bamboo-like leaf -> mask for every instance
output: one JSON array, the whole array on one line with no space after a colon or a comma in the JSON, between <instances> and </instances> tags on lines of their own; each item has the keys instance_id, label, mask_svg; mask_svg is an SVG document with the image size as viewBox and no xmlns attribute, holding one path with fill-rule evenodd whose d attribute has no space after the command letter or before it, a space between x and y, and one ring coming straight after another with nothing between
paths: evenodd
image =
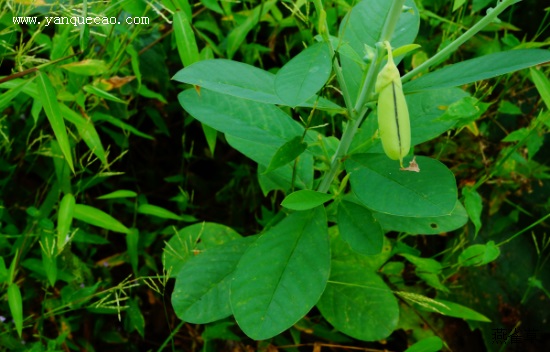
<instances>
[{"instance_id":1,"label":"bamboo-like leaf","mask_svg":"<svg viewBox=\"0 0 550 352\"><path fill-rule=\"evenodd\" d=\"M536 87L548 110L550 110L550 81L547 76L542 73L541 71L531 67L530 71L532 80Z\"/></svg>"},{"instance_id":2,"label":"bamboo-like leaf","mask_svg":"<svg viewBox=\"0 0 550 352\"><path fill-rule=\"evenodd\" d=\"M110 199L123 198L127 198L136 197L137 193L133 191L127 190L118 190L113 192L97 197L97 199Z\"/></svg>"},{"instance_id":3,"label":"bamboo-like leaf","mask_svg":"<svg viewBox=\"0 0 550 352\"><path fill-rule=\"evenodd\" d=\"M130 230L117 220L110 215L96 208L89 206L81 204L76 204L74 210L74 218L95 226L99 227L116 232L124 233L128 234Z\"/></svg>"},{"instance_id":4,"label":"bamboo-like leaf","mask_svg":"<svg viewBox=\"0 0 550 352\"><path fill-rule=\"evenodd\" d=\"M8 288L8 302L14 323L19 336L20 337L22 336L23 316L23 312L22 299L20 290L19 286L15 283L11 283Z\"/></svg>"},{"instance_id":5,"label":"bamboo-like leaf","mask_svg":"<svg viewBox=\"0 0 550 352\"><path fill-rule=\"evenodd\" d=\"M64 104L60 104L61 111L63 115L67 120L75 125L78 131L80 136L93 153L98 157L101 162L105 165L107 164L106 154L98 134L92 121L84 119L83 117L76 112L65 105Z\"/></svg>"},{"instance_id":6,"label":"bamboo-like leaf","mask_svg":"<svg viewBox=\"0 0 550 352\"><path fill-rule=\"evenodd\" d=\"M101 89L91 85L85 85L83 88L86 92L97 96L104 99L123 104L128 104L125 101Z\"/></svg>"},{"instance_id":7,"label":"bamboo-like leaf","mask_svg":"<svg viewBox=\"0 0 550 352\"><path fill-rule=\"evenodd\" d=\"M176 11L173 16L173 26L177 47L182 63L186 67L199 60L200 58L195 36L188 17L183 11Z\"/></svg>"},{"instance_id":8,"label":"bamboo-like leaf","mask_svg":"<svg viewBox=\"0 0 550 352\"><path fill-rule=\"evenodd\" d=\"M58 252L62 251L65 245L68 234L69 233L73 218L75 205L75 197L70 193L65 194L60 203L59 207L57 223L57 244Z\"/></svg>"},{"instance_id":9,"label":"bamboo-like leaf","mask_svg":"<svg viewBox=\"0 0 550 352\"><path fill-rule=\"evenodd\" d=\"M181 220L179 221L184 220L184 218L168 210L158 206L149 204L143 204L138 207L137 211L142 214L151 215L162 218L166 219Z\"/></svg>"},{"instance_id":10,"label":"bamboo-like leaf","mask_svg":"<svg viewBox=\"0 0 550 352\"><path fill-rule=\"evenodd\" d=\"M128 255L130 259L130 263L134 272L137 277L138 273L138 250L139 234L139 230L135 228L131 228L129 232L127 233L126 238L127 247Z\"/></svg>"},{"instance_id":11,"label":"bamboo-like leaf","mask_svg":"<svg viewBox=\"0 0 550 352\"><path fill-rule=\"evenodd\" d=\"M47 75L39 71L37 73L38 82L37 87L39 97L58 143L61 150L70 168L74 174L74 167L71 153L71 149L67 133L59 104L57 100L55 90Z\"/></svg>"}]
</instances>

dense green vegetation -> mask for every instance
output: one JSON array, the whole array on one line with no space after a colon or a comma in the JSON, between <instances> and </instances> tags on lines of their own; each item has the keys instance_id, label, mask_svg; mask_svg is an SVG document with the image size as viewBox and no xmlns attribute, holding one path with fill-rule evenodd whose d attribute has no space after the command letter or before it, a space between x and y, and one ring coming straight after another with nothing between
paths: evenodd
<instances>
[{"instance_id":1,"label":"dense green vegetation","mask_svg":"<svg viewBox=\"0 0 550 352\"><path fill-rule=\"evenodd\" d=\"M510 347L537 352L550 349L550 238L547 233L550 215L550 155L549 151L550 107L550 9L535 0L406 0L133 1L0 1L0 349L19 351L125 350L134 351L326 351L502 351ZM390 53L402 76L391 65Z\"/></svg>"}]
</instances>

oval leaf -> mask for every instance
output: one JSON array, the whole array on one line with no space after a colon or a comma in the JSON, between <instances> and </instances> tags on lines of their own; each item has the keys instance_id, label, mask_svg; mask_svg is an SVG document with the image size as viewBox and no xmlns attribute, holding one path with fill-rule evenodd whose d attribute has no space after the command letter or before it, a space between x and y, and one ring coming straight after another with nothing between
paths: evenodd
<instances>
[{"instance_id":1,"label":"oval leaf","mask_svg":"<svg viewBox=\"0 0 550 352\"><path fill-rule=\"evenodd\" d=\"M301 136L296 136L296 137L287 142L280 147L276 152L268 166L264 172L264 174L272 171L289 163L294 160L300 155L307 149L307 143L303 142Z\"/></svg>"},{"instance_id":2,"label":"oval leaf","mask_svg":"<svg viewBox=\"0 0 550 352\"><path fill-rule=\"evenodd\" d=\"M362 340L371 341L379 340L387 337L396 329L399 316L399 311L397 300L390 289L375 271L391 256L390 246L384 249L383 253L375 256L366 256L354 253L349 247L339 236L333 235L331 239L332 259L330 281L317 305L323 316L338 330L348 335Z\"/></svg>"},{"instance_id":3,"label":"oval leaf","mask_svg":"<svg viewBox=\"0 0 550 352\"><path fill-rule=\"evenodd\" d=\"M454 64L424 75L419 78L404 84L403 88L406 93L415 92L431 89L437 89L460 86L466 84L495 77L550 61L550 51L541 49L521 49L494 53Z\"/></svg>"},{"instance_id":4,"label":"oval leaf","mask_svg":"<svg viewBox=\"0 0 550 352\"><path fill-rule=\"evenodd\" d=\"M373 216L372 212L366 208L358 204L347 201L342 201L338 207L337 220L339 232L343 240L347 242L354 251L364 255L372 255L379 254L382 250L384 239L384 233L380 225Z\"/></svg>"},{"instance_id":5,"label":"oval leaf","mask_svg":"<svg viewBox=\"0 0 550 352\"><path fill-rule=\"evenodd\" d=\"M287 63L277 72L275 80L275 91L285 105L294 107L304 102L313 96L324 86L330 75L332 67L330 52L326 43L317 43L307 48Z\"/></svg>"},{"instance_id":6,"label":"oval leaf","mask_svg":"<svg viewBox=\"0 0 550 352\"><path fill-rule=\"evenodd\" d=\"M129 229L127 228L121 223L110 215L96 208L89 206L81 204L76 204L74 210L74 218L95 226L99 227L116 232L125 233L129 233Z\"/></svg>"},{"instance_id":7,"label":"oval leaf","mask_svg":"<svg viewBox=\"0 0 550 352\"><path fill-rule=\"evenodd\" d=\"M468 220L468 216L465 209L458 200L456 203L455 209L448 215L433 217L420 217L412 216L406 217L374 212L373 215L380 223L383 229L387 231L396 231L410 234L433 235L452 231L460 228L466 224Z\"/></svg>"},{"instance_id":8,"label":"oval leaf","mask_svg":"<svg viewBox=\"0 0 550 352\"><path fill-rule=\"evenodd\" d=\"M182 320L195 324L206 324L227 317L231 315L231 309L229 300L230 284L233 277L233 273L241 257L254 239L254 237L247 237L205 250L185 263L177 276L172 297L172 305L177 316Z\"/></svg>"},{"instance_id":9,"label":"oval leaf","mask_svg":"<svg viewBox=\"0 0 550 352\"><path fill-rule=\"evenodd\" d=\"M185 263L199 251L218 246L236 239L242 237L230 227L220 224L204 222L205 223L196 224L183 228L167 242L164 250L163 261L165 270L173 277L177 275Z\"/></svg>"},{"instance_id":10,"label":"oval leaf","mask_svg":"<svg viewBox=\"0 0 550 352\"><path fill-rule=\"evenodd\" d=\"M486 245L482 244L478 244L472 245L465 249L459 256L458 260L460 265L467 266L479 266L484 265L491 262L495 260L499 257L500 253L500 249L495 245L494 241L489 241Z\"/></svg>"},{"instance_id":11,"label":"oval leaf","mask_svg":"<svg viewBox=\"0 0 550 352\"><path fill-rule=\"evenodd\" d=\"M233 313L237 322L243 331L252 339L261 340L270 338L289 328L305 315L319 299L326 285L330 267L330 254L326 214L322 206L306 212L295 212L265 233L252 244L238 263L231 286L230 300Z\"/></svg>"},{"instance_id":12,"label":"oval leaf","mask_svg":"<svg viewBox=\"0 0 550 352\"><path fill-rule=\"evenodd\" d=\"M413 345L405 350L405 352L435 352L440 351L443 347L443 341L437 336L432 336L421 340L417 342Z\"/></svg>"},{"instance_id":13,"label":"oval leaf","mask_svg":"<svg viewBox=\"0 0 550 352\"><path fill-rule=\"evenodd\" d=\"M275 75L269 72L244 63L223 59L213 59L198 62L177 72L172 79L178 81L194 85L224 94L266 103L277 104L282 104L281 100L276 94L274 90L274 83Z\"/></svg>"},{"instance_id":14,"label":"oval leaf","mask_svg":"<svg viewBox=\"0 0 550 352\"><path fill-rule=\"evenodd\" d=\"M353 191L359 200L370 209L383 213L401 216L411 216L424 217L449 215L455 207L457 200L457 191L456 182L453 174L445 165L434 159L418 156L416 160L420 168L421 172L409 172L399 170L399 164L389 159L383 154L358 154L351 157L346 163L346 170L351 173L350 180Z\"/></svg>"},{"instance_id":15,"label":"oval leaf","mask_svg":"<svg viewBox=\"0 0 550 352\"><path fill-rule=\"evenodd\" d=\"M311 190L301 190L292 193L284 198L281 205L289 209L296 210L306 210L311 209L323 204L328 201L332 199L332 195Z\"/></svg>"}]
</instances>

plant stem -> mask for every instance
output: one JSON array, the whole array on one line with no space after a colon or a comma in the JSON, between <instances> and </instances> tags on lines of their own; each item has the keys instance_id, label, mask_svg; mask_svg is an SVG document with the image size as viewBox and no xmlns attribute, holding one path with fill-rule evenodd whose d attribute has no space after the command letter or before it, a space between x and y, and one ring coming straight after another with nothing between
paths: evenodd
<instances>
[{"instance_id":1,"label":"plant stem","mask_svg":"<svg viewBox=\"0 0 550 352\"><path fill-rule=\"evenodd\" d=\"M457 50L464 43L496 19L499 14L500 14L510 6L515 3L522 0L503 0L498 2L497 1L497 6L489 12L478 22L458 38L446 47L426 61L402 77L402 83L406 82L419 73L427 70L432 66L439 63L442 60Z\"/></svg>"},{"instance_id":2,"label":"plant stem","mask_svg":"<svg viewBox=\"0 0 550 352\"><path fill-rule=\"evenodd\" d=\"M337 72L337 79L341 87L346 87L346 90L342 89L347 109L350 116L350 120L345 127L343 134L337 149L331 161L330 169L324 176L317 190L324 193L328 191L332 182L339 170L343 158L347 153L355 135L365 116L368 110L365 104L372 97L377 74L380 69L382 53L384 49L382 45L377 45L377 50L369 68L369 70L361 88L360 93L355 104L352 109L351 100L349 97L342 72L337 60L334 60L335 65L340 69ZM404 4L405 0L394 0L387 17L378 42L382 42L391 38L396 26ZM320 0L314 0L317 11L323 11ZM333 50L328 33L323 37L329 44L331 50Z\"/></svg>"}]
</instances>

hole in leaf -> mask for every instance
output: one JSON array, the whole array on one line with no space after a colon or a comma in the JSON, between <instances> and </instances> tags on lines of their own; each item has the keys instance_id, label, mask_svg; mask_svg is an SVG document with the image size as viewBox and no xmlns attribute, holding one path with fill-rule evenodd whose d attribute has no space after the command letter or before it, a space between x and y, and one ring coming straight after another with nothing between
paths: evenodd
<instances>
[{"instance_id":1,"label":"hole in leaf","mask_svg":"<svg viewBox=\"0 0 550 352\"><path fill-rule=\"evenodd\" d=\"M431 222L430 227L434 229L438 228L438 225L436 223L432 223Z\"/></svg>"}]
</instances>

